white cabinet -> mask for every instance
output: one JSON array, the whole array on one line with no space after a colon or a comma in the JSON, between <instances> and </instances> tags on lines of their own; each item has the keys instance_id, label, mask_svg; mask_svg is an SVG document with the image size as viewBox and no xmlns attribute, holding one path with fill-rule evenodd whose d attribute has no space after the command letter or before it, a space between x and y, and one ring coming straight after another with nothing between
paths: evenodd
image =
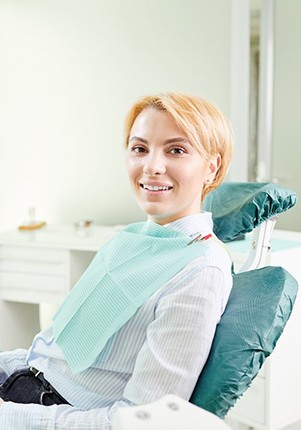
<instances>
[{"instance_id":1,"label":"white cabinet","mask_svg":"<svg viewBox=\"0 0 301 430\"><path fill-rule=\"evenodd\" d=\"M271 356L267 359L262 369L242 398L238 400L235 406L229 415L230 419L243 423L256 430L279 430L293 423L301 420L300 390L301 380L301 344L300 340L301 322L301 294L299 291L291 317ZM301 289L301 233L281 231L276 230L271 241L272 247L272 252L270 256L270 264L285 267L297 280ZM238 268L244 260L248 242L232 243L229 247Z\"/></svg>"},{"instance_id":2,"label":"white cabinet","mask_svg":"<svg viewBox=\"0 0 301 430\"><path fill-rule=\"evenodd\" d=\"M78 235L72 225L63 225L59 226L51 226L31 232L14 230L0 234L0 350L6 350L18 347L28 347L34 336L40 329L40 321L44 319L45 304L52 304L52 309L56 309L90 263L98 249L118 231L120 227L113 227L93 226L86 234Z\"/></svg>"}]
</instances>

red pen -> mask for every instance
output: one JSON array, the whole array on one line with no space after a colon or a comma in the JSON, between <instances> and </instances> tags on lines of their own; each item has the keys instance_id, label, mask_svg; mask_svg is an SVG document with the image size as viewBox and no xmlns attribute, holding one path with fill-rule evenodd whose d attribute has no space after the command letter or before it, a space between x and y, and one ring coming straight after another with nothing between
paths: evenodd
<instances>
[{"instance_id":1,"label":"red pen","mask_svg":"<svg viewBox=\"0 0 301 430\"><path fill-rule=\"evenodd\" d=\"M212 234L208 234L205 236L204 236L201 234L197 236L190 242L189 242L187 246L198 241L207 240L212 237Z\"/></svg>"}]
</instances>

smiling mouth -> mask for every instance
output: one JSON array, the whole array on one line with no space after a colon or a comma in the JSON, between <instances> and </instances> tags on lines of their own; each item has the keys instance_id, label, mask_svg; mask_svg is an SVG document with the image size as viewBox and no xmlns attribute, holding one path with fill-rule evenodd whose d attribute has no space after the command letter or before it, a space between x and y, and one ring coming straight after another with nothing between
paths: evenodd
<instances>
[{"instance_id":1,"label":"smiling mouth","mask_svg":"<svg viewBox=\"0 0 301 430\"><path fill-rule=\"evenodd\" d=\"M168 191L172 189L172 187L170 186L155 186L143 184L140 184L140 187L145 190L150 191L156 192L161 191Z\"/></svg>"}]
</instances>

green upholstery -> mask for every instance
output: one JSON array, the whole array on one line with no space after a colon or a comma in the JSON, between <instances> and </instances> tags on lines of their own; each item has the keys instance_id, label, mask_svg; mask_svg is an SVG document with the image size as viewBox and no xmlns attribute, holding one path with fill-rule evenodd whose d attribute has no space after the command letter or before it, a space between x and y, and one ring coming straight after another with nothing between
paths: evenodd
<instances>
[{"instance_id":1,"label":"green upholstery","mask_svg":"<svg viewBox=\"0 0 301 430\"><path fill-rule=\"evenodd\" d=\"M246 233L250 232L264 221L289 209L296 204L297 198L296 193L275 184L265 183L244 183L226 182L208 195L205 200L203 206L204 210L212 212L214 225L214 231L218 238L224 242L230 241Z\"/></svg>"},{"instance_id":2,"label":"green upholstery","mask_svg":"<svg viewBox=\"0 0 301 430\"><path fill-rule=\"evenodd\" d=\"M266 358L271 354L280 336L291 313L296 296L298 287L296 280L284 269L280 267L266 267L233 275L233 288L225 311L217 327L212 347L208 359L196 385L190 401L224 419L229 410L249 386L261 367ZM280 214L295 205L297 200L296 193L274 184L264 183L235 183L229 182L223 184L207 196L204 203L204 209L212 212L214 224L214 232L224 242L233 240L251 231L265 221Z\"/></svg>"},{"instance_id":3,"label":"green upholstery","mask_svg":"<svg viewBox=\"0 0 301 430\"><path fill-rule=\"evenodd\" d=\"M266 267L259 269L234 275L234 285L225 311L217 328L210 355L197 383L190 401L195 404L223 418L248 387L265 360L271 353L291 313L298 286L296 280L284 269L280 267Z\"/></svg>"}]
</instances>

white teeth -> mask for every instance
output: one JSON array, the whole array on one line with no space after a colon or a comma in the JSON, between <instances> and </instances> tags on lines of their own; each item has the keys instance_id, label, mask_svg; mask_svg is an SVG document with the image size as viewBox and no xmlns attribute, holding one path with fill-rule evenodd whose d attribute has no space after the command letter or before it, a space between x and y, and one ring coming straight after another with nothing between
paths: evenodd
<instances>
[{"instance_id":1,"label":"white teeth","mask_svg":"<svg viewBox=\"0 0 301 430\"><path fill-rule=\"evenodd\" d=\"M143 188L148 190L151 191L165 191L170 189L170 187L160 186L155 186L147 185L143 184Z\"/></svg>"}]
</instances>

